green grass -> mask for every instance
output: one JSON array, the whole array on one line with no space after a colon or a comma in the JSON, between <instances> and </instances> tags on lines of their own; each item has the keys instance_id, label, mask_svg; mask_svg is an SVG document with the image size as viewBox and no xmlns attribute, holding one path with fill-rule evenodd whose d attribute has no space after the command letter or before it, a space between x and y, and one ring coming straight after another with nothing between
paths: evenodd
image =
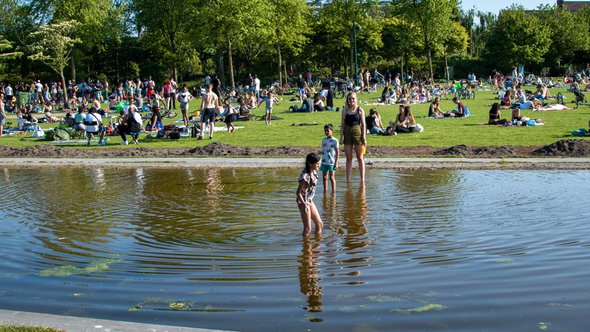
<instances>
[{"instance_id":1,"label":"green grass","mask_svg":"<svg viewBox=\"0 0 590 332\"><path fill-rule=\"evenodd\" d=\"M64 332L64 330L52 328L44 327L29 326L9 325L0 325L0 332Z\"/></svg>"},{"instance_id":2,"label":"green grass","mask_svg":"<svg viewBox=\"0 0 590 332\"><path fill-rule=\"evenodd\" d=\"M395 136L384 136L368 135L368 146L420 146L447 147L462 144L470 146L538 146L550 144L562 139L573 138L570 134L573 129L587 128L590 117L590 106L581 106L577 110L554 111L550 112L525 110L521 112L523 116L543 120L546 125L531 127L503 127L484 125L487 121L490 105L497 100L491 91L478 91L475 100L464 100L471 113L471 117L460 119L447 118L443 119L426 118L429 104L411 105L417 120L425 129L423 133L403 134ZM323 124L334 123L336 138L339 134L341 113L332 111L309 113L287 113L288 107L297 103L288 102L289 96L282 96L283 100L275 108L272 114L283 119L273 121L271 126L264 125L264 121L236 121L234 125L243 127L230 134L226 132L216 132L213 141L238 146L268 147L273 146L303 146L318 147L323 136ZM197 141L193 138L183 138L179 140L159 139L151 139L142 134L140 141L142 147L167 148L189 148L210 144L210 140ZM33 138L28 135L15 135L0 138L0 144L7 146L22 147L52 143ZM384 124L394 119L399 105L386 106L375 106L381 115ZM371 107L364 102L376 102L377 93L359 94L360 103L367 113ZM117 148L133 148L133 145L127 146L117 145L122 140L117 136L111 136L109 146ZM564 89L552 89L550 93L564 92L566 97L567 106L572 107L573 94L565 93ZM450 100L441 100L442 111L454 110L455 106ZM199 106L200 100L192 100L190 107L191 113ZM252 113L262 116L264 112L264 103ZM345 99L335 99L335 106L342 108ZM502 110L503 118L511 118L510 110ZM316 126L298 126L303 123L310 124L316 122ZM67 145L85 148L82 143ZM45 130L55 125L41 124ZM216 125L226 127L223 122ZM178 118L165 121L169 123ZM532 91L534 87L525 87Z\"/></svg>"}]
</instances>

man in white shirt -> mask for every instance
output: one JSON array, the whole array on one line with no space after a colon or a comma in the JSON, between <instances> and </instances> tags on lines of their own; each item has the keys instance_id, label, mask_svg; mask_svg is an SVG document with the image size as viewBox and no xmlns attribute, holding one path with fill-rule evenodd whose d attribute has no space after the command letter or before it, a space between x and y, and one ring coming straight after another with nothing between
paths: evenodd
<instances>
[{"instance_id":1,"label":"man in white shirt","mask_svg":"<svg viewBox=\"0 0 590 332\"><path fill-rule=\"evenodd\" d=\"M6 100L8 100L12 98L13 94L13 90L10 84L8 84L5 89Z\"/></svg>"},{"instance_id":2,"label":"man in white shirt","mask_svg":"<svg viewBox=\"0 0 590 332\"><path fill-rule=\"evenodd\" d=\"M87 137L87 146L90 146L90 142L94 134L99 135L99 139L98 146L103 145L104 135L105 137L105 131L103 126L102 117L98 112L98 111L95 107L91 107L86 117L85 121Z\"/></svg>"},{"instance_id":3,"label":"man in white shirt","mask_svg":"<svg viewBox=\"0 0 590 332\"><path fill-rule=\"evenodd\" d=\"M254 82L253 80L254 86L255 94L258 99L260 98L260 83L261 85L260 79L256 76L258 75L254 75Z\"/></svg>"}]
</instances>

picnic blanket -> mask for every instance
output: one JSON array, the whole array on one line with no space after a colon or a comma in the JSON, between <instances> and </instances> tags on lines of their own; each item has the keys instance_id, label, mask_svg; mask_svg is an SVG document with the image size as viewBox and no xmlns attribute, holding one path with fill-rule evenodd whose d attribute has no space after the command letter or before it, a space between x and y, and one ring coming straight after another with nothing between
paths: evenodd
<instances>
[{"instance_id":1,"label":"picnic blanket","mask_svg":"<svg viewBox=\"0 0 590 332\"><path fill-rule=\"evenodd\" d=\"M533 111L547 111L564 110L570 110L573 108L569 108L564 105L560 104L556 104L554 105L550 105L542 107L537 109L533 109Z\"/></svg>"}]
</instances>

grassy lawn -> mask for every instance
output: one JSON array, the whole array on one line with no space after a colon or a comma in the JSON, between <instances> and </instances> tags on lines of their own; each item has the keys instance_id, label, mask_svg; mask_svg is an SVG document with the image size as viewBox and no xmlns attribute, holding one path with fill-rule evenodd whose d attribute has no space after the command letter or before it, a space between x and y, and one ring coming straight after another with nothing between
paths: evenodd
<instances>
[{"instance_id":1,"label":"grassy lawn","mask_svg":"<svg viewBox=\"0 0 590 332\"><path fill-rule=\"evenodd\" d=\"M470 146L536 146L550 144L562 139L573 138L570 134L573 129L587 128L590 117L590 106L581 106L576 110L554 111L550 112L525 110L521 112L523 116L543 120L546 125L531 127L503 127L484 125L487 121L490 105L498 99L491 91L477 91L476 100L463 100L473 116L461 119L446 118L442 119L426 118L429 104L411 105L418 122L426 128L423 133L403 134L395 136L384 136L368 135L368 146L420 146L447 147L462 144ZM309 113L287 113L289 106L300 103L288 102L290 96L279 96L283 99L275 108L272 114L283 119L273 121L271 126L264 125L264 121L236 121L235 125L241 127L233 133L216 132L213 141L238 146L307 146L318 147L323 136L323 124L332 123L336 129L336 134L338 138L341 113L332 111ZM183 138L179 140L159 139L152 139L142 135L140 139L140 146L145 147L170 148L188 148L210 144L210 140L197 141L193 138ZM15 135L0 138L0 145L21 147L52 143L30 137L30 133L26 135ZM384 123L394 119L399 105L386 106L375 106L381 115ZM376 102L378 93L364 93L359 95L360 103L367 113L372 106L364 104ZM566 93L564 89L550 89L553 95L563 91L566 97L566 106L576 106L570 102L575 99L572 93ZM122 140L117 136L110 136L109 146L119 148L133 148L133 145L125 146L117 145ZM441 100L441 110L446 111L456 108L451 100ZM189 106L192 113L200 104L200 100L193 100ZM264 103L252 113L260 116L264 115ZM335 106L342 108L345 99L335 99ZM510 119L511 114L510 110L502 110L502 117ZM55 126L50 124L42 124L42 128L47 129ZM82 143L75 143L68 146L84 147ZM164 122L169 123L180 118L179 116ZM225 127L225 123L217 123L217 126ZM318 125L299 126L303 123ZM533 86L524 89L534 90ZM16 119L7 119L15 123Z\"/></svg>"}]
</instances>

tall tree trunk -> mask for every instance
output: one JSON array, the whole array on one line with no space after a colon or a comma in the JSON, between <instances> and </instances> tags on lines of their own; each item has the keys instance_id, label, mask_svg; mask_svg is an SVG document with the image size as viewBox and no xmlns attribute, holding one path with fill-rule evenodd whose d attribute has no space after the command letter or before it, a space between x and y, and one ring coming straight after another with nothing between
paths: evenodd
<instances>
[{"instance_id":1,"label":"tall tree trunk","mask_svg":"<svg viewBox=\"0 0 590 332\"><path fill-rule=\"evenodd\" d=\"M117 49L115 58L116 68L116 83L120 82L120 78L119 63L119 51L120 45L118 45L116 49L116 51ZM113 84L113 87L118 86Z\"/></svg>"},{"instance_id":2,"label":"tall tree trunk","mask_svg":"<svg viewBox=\"0 0 590 332\"><path fill-rule=\"evenodd\" d=\"M430 44L428 44L428 56L429 70L431 83L433 83L434 82L433 77L433 75L432 58Z\"/></svg>"},{"instance_id":3,"label":"tall tree trunk","mask_svg":"<svg viewBox=\"0 0 590 332\"><path fill-rule=\"evenodd\" d=\"M228 43L228 59L229 65L230 79L230 83L232 88L235 88L234 74L233 63L232 46L231 41L228 37L227 41Z\"/></svg>"},{"instance_id":4,"label":"tall tree trunk","mask_svg":"<svg viewBox=\"0 0 590 332\"><path fill-rule=\"evenodd\" d=\"M63 92L63 99L64 105L65 107L65 102L68 101L67 88L65 77L63 69L61 69L60 72L60 76L62 84Z\"/></svg>"},{"instance_id":5,"label":"tall tree trunk","mask_svg":"<svg viewBox=\"0 0 590 332\"><path fill-rule=\"evenodd\" d=\"M284 71L285 83L286 85L288 82L288 77L287 70L286 61L284 61L283 64Z\"/></svg>"},{"instance_id":6,"label":"tall tree trunk","mask_svg":"<svg viewBox=\"0 0 590 332\"><path fill-rule=\"evenodd\" d=\"M283 85L282 76L282 61L281 50L280 45L277 45L278 60L278 64L279 82L279 86L281 86Z\"/></svg>"},{"instance_id":7,"label":"tall tree trunk","mask_svg":"<svg viewBox=\"0 0 590 332\"><path fill-rule=\"evenodd\" d=\"M359 82L358 81L356 74L355 68L354 45L354 24L351 31L350 40L350 72L355 85Z\"/></svg>"},{"instance_id":8,"label":"tall tree trunk","mask_svg":"<svg viewBox=\"0 0 590 332\"><path fill-rule=\"evenodd\" d=\"M75 55L73 55L70 60L71 76L71 78L75 85L76 81L76 68L75 61L74 59Z\"/></svg>"},{"instance_id":9,"label":"tall tree trunk","mask_svg":"<svg viewBox=\"0 0 590 332\"><path fill-rule=\"evenodd\" d=\"M448 59L446 51L445 50L444 57L445 69L445 73L446 81L448 82L450 79L449 74Z\"/></svg>"},{"instance_id":10,"label":"tall tree trunk","mask_svg":"<svg viewBox=\"0 0 590 332\"><path fill-rule=\"evenodd\" d=\"M217 53L217 62L218 60L217 67L217 73L222 83L225 83L225 73L224 69L223 52L221 48L218 48Z\"/></svg>"},{"instance_id":11,"label":"tall tree trunk","mask_svg":"<svg viewBox=\"0 0 590 332\"><path fill-rule=\"evenodd\" d=\"M404 64L405 58L404 53L402 53L401 60L401 83L404 84L405 84L405 79L404 68Z\"/></svg>"}]
</instances>

